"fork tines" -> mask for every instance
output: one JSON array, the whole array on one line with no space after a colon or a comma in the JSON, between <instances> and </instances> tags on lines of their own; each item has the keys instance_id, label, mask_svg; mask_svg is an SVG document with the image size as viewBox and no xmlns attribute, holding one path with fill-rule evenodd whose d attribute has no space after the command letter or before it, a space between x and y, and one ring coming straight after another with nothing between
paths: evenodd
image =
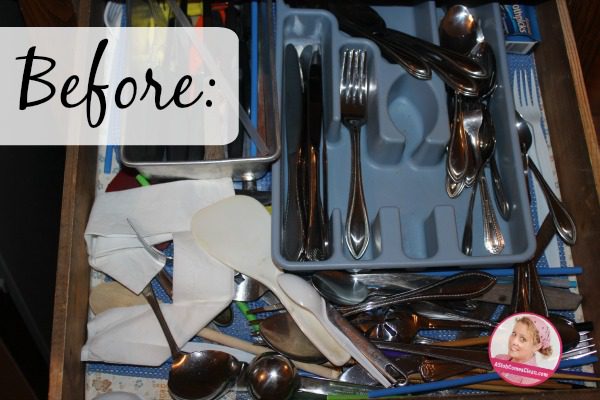
<instances>
[{"instance_id":1,"label":"fork tines","mask_svg":"<svg viewBox=\"0 0 600 400\"><path fill-rule=\"evenodd\" d=\"M340 94L344 99L343 104L350 105L363 105L366 100L366 95L368 88L368 78L366 62L367 54L366 50L358 49L346 49L343 54L342 63L342 76L340 90Z\"/></svg>"}]
</instances>

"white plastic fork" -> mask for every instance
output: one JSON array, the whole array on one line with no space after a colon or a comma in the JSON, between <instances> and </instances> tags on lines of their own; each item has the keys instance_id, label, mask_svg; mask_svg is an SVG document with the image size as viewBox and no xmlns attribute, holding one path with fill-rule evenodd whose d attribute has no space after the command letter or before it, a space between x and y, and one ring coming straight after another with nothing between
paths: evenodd
<instances>
[{"instance_id":1,"label":"white plastic fork","mask_svg":"<svg viewBox=\"0 0 600 400\"><path fill-rule=\"evenodd\" d=\"M533 133L533 142L532 151L530 150L529 155L549 182L555 182L554 178L547 174L553 170L549 146L543 133L542 116L542 111L540 106L539 95L536 84L536 78L533 70L517 70L515 74L513 82L513 92L515 96L515 105L517 110L528 123ZM548 211L547 205L538 202L538 215L545 215ZM542 196L540 187L536 185L536 198L541 198ZM559 191L553 190L556 194ZM554 184L553 189L557 189Z\"/></svg>"},{"instance_id":2,"label":"white plastic fork","mask_svg":"<svg viewBox=\"0 0 600 400\"><path fill-rule=\"evenodd\" d=\"M513 91L515 99L515 105L517 110L528 123L533 133L533 143L532 147L528 153L550 186L554 194L560 199L560 193L556 183L557 181L554 175L554 169L550 146L543 133L543 112L540 100L540 94L536 82L536 76L534 70L519 70L515 72L513 83ZM534 178L533 183L534 193L537 200L537 215L539 220L548 213L549 209L546 201L538 200L544 198L544 193L539 183ZM546 249L545 254L549 264L560 263L560 256L558 239L553 239L554 244Z\"/></svg>"},{"instance_id":3,"label":"white plastic fork","mask_svg":"<svg viewBox=\"0 0 600 400\"><path fill-rule=\"evenodd\" d=\"M576 347L561 354L561 359L563 360L572 359L576 359L580 358L597 353L597 351L592 337L582 337L579 343Z\"/></svg>"}]
</instances>

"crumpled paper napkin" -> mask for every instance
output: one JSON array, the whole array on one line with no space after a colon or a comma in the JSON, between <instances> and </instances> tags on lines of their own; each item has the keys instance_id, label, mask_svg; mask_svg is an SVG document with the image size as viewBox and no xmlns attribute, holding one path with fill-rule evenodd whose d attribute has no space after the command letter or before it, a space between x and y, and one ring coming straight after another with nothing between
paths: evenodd
<instances>
[{"instance_id":1,"label":"crumpled paper napkin","mask_svg":"<svg viewBox=\"0 0 600 400\"><path fill-rule=\"evenodd\" d=\"M161 304L161 309L178 346L182 347L217 315L231 303L234 293L234 271L208 255L196 244L190 232L173 233L175 251L174 262L174 304ZM151 366L158 366L165 362L171 355L163 332L155 315L148 305L112 308L99 314L88 322L88 339L81 352L81 361L99 361L115 363Z\"/></svg>"},{"instance_id":2,"label":"crumpled paper napkin","mask_svg":"<svg viewBox=\"0 0 600 400\"><path fill-rule=\"evenodd\" d=\"M199 210L224 198L235 195L231 179L210 180L185 180L103 194L98 196L93 206L85 233L89 262L92 267L108 275L128 288L136 294L140 293L164 265L146 251L130 225L128 219L149 244L155 244L170 240L174 241L173 278L173 304L162 304L161 309L177 343L180 348L230 304L234 294L234 271L209 255L196 243L190 232L192 216ZM145 304L137 306L112 308L97 315L88 322L88 339L81 352L81 360L152 366L158 366L165 362L171 354L157 319L149 306Z\"/></svg>"},{"instance_id":3,"label":"crumpled paper napkin","mask_svg":"<svg viewBox=\"0 0 600 400\"><path fill-rule=\"evenodd\" d=\"M189 232L192 217L198 210L234 194L232 180L226 178L211 180L185 180L101 194L96 199L92 208L85 233L89 263L93 268L110 276L137 294L141 291L163 266L154 259L142 246L127 220L132 221L148 243L155 244L171 240L175 232Z\"/></svg>"}]
</instances>

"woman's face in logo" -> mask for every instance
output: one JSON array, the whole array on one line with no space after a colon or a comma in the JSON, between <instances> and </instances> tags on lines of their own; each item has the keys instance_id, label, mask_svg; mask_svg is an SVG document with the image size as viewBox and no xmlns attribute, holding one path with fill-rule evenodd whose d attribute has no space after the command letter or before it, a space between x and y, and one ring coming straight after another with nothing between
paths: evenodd
<instances>
[{"instance_id":1,"label":"woman's face in logo","mask_svg":"<svg viewBox=\"0 0 600 400\"><path fill-rule=\"evenodd\" d=\"M512 332L508 340L508 354L512 359L512 361L519 362L525 362L531 359L537 351L541 348L541 344L536 342L535 332L529 329L527 325L521 322L516 322Z\"/></svg>"}]
</instances>

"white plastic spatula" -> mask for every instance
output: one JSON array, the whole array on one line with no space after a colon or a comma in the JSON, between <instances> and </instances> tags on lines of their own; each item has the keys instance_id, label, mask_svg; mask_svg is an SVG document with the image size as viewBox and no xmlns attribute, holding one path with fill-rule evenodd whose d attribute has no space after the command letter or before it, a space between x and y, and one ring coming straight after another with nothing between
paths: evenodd
<instances>
[{"instance_id":1,"label":"white plastic spatula","mask_svg":"<svg viewBox=\"0 0 600 400\"><path fill-rule=\"evenodd\" d=\"M283 274L278 277L278 282L285 293L302 307L311 312L323 325L327 330L351 355L369 374L385 387L389 387L393 385L407 383L407 378L405 373L401 371L378 349L346 320L339 313L335 308L327 304L313 286L298 276L290 274Z\"/></svg>"},{"instance_id":2,"label":"white plastic spatula","mask_svg":"<svg viewBox=\"0 0 600 400\"><path fill-rule=\"evenodd\" d=\"M280 287L277 281L278 277L284 273L274 265L271 259L271 219L269 214L259 202L248 196L233 196L201 209L193 216L191 230L196 240L209 254L233 269L257 280L270 289L288 311L301 330L332 364L340 367L349 361L351 355L330 334L314 315L294 302Z\"/></svg>"}]
</instances>

